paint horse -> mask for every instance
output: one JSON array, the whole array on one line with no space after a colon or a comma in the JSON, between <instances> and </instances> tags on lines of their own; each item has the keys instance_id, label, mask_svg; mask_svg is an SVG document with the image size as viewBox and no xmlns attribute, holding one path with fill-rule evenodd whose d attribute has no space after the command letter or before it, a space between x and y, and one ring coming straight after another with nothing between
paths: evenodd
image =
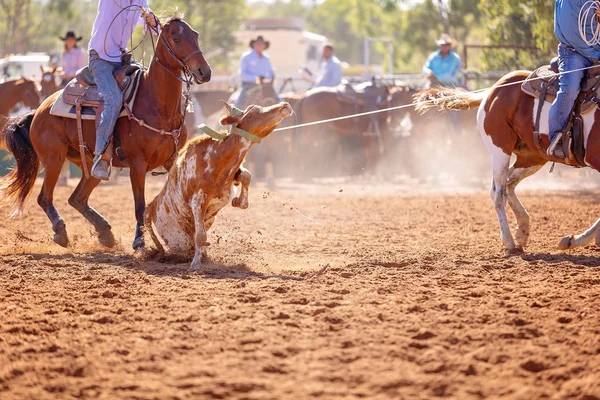
<instances>
[{"instance_id":1,"label":"paint horse","mask_svg":"<svg viewBox=\"0 0 600 400\"><path fill-rule=\"evenodd\" d=\"M271 133L281 121L292 114L292 107L284 102L268 107L252 105L236 116L233 107L226 105L230 115L221 119L221 125L233 125L230 135L221 137L215 136L223 141L218 142L205 135L190 141L180 152L175 164L169 172L168 179L162 190L148 207L145 216L146 230L151 236L159 253L164 253L163 247L154 232L153 225L168 247L169 252L192 259L191 270L200 270L202 259L206 254L207 240L207 232L213 224L217 214L232 198L232 206L244 209L248 207L248 189L252 175L241 165L251 147Z\"/></svg>"},{"instance_id":2,"label":"paint horse","mask_svg":"<svg viewBox=\"0 0 600 400\"><path fill-rule=\"evenodd\" d=\"M534 132L539 100L521 91L521 85L531 73L527 71L516 71L506 75L487 91L476 93L471 93L458 89L430 89L421 92L414 97L419 109L424 112L434 107L444 110L466 110L478 108L477 123L479 131L487 148L491 155L493 171L491 194L500 228L500 235L507 255L521 253L527 244L530 234L530 216L515 193L515 189L522 180L536 173L549 161L545 151L549 144L547 135L550 103L546 101L542 107L539 126L541 150L537 146ZM583 114L584 130L585 164L600 172L600 111L596 106L589 111ZM582 234L566 236L559 243L559 249L564 250L587 245L595 238L600 245L600 219ZM511 234L506 211L507 202L516 216L517 226L515 237ZM514 163L510 166L511 154L516 156ZM568 161L568 165L575 165Z\"/></svg>"}]
</instances>

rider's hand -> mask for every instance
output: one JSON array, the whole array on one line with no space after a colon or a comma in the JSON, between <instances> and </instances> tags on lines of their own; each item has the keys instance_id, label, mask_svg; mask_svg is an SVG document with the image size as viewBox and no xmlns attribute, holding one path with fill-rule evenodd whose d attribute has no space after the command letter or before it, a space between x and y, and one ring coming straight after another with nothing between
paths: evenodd
<instances>
[{"instance_id":1,"label":"rider's hand","mask_svg":"<svg viewBox=\"0 0 600 400\"><path fill-rule=\"evenodd\" d=\"M598 9L595 9L595 15L597 20L600 20L600 8L596 8Z\"/></svg>"},{"instance_id":2,"label":"rider's hand","mask_svg":"<svg viewBox=\"0 0 600 400\"><path fill-rule=\"evenodd\" d=\"M157 25L156 19L153 13L145 11L144 11L142 15L146 23L147 24L152 27L156 27Z\"/></svg>"},{"instance_id":3,"label":"rider's hand","mask_svg":"<svg viewBox=\"0 0 600 400\"><path fill-rule=\"evenodd\" d=\"M429 72L427 75L427 79L431 81L435 81L436 79L436 78L433 72Z\"/></svg>"}]
</instances>

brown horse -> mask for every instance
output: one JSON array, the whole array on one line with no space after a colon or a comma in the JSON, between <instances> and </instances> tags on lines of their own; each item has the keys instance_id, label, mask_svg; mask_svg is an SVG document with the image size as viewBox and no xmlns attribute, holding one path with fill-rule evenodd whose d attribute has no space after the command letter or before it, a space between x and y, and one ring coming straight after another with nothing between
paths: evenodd
<instances>
[{"instance_id":1,"label":"brown horse","mask_svg":"<svg viewBox=\"0 0 600 400\"><path fill-rule=\"evenodd\" d=\"M43 99L45 99L54 93L61 89L61 85L57 83L57 71L58 67L48 67L40 66L41 72L42 73L40 83L40 93Z\"/></svg>"},{"instance_id":2,"label":"brown horse","mask_svg":"<svg viewBox=\"0 0 600 400\"><path fill-rule=\"evenodd\" d=\"M477 123L480 133L492 159L493 176L491 194L500 227L501 239L505 247L507 255L521 253L528 242L530 231L530 218L515 192L516 186L524 179L536 173L549 161L545 152L538 150L534 140L534 120L539 100L524 93L520 88L521 84L530 74L526 71L516 71L503 77L489 90L479 93L471 93L458 89L433 89L422 92L414 99L422 104L418 107L424 111L430 108L436 108L454 110L468 110L478 107ZM586 151L585 161L588 166L600 171L600 111L594 107L591 111L583 115L586 141L585 145ZM561 250L585 245L595 238L600 244L600 219L582 235L573 235L563 238L559 244ZM540 132L547 133L550 103L545 102L540 121ZM507 202L514 213L518 224L514 240L509 225L506 210ZM549 146L547 134L541 135L544 148ZM511 154L516 156L514 163L510 166Z\"/></svg>"},{"instance_id":3,"label":"brown horse","mask_svg":"<svg viewBox=\"0 0 600 400\"><path fill-rule=\"evenodd\" d=\"M385 112L368 116L344 119L313 128L301 128L298 133L294 134L294 146L295 167L302 170L299 158L305 160L301 163L306 166L320 164L308 161L306 157L315 155L318 146L327 152L320 155L321 161L325 159L332 161L331 156L332 146L340 152L341 143L346 139L360 137L359 148L356 155L364 161L366 170L373 167L384 150L382 130L386 127L388 116ZM383 85L372 83L364 84L364 91L355 95L355 100L341 100L338 87L322 87L309 90L297 106L298 123L303 124L387 108L389 97L389 88ZM319 143L327 143L331 146L320 146ZM342 163L334 161L334 164L341 167Z\"/></svg>"},{"instance_id":4,"label":"brown horse","mask_svg":"<svg viewBox=\"0 0 600 400\"><path fill-rule=\"evenodd\" d=\"M35 110L40 104L41 100L36 83L32 80L25 78L21 78L16 80L10 80L0 84L0 116L7 118L10 112L17 104L21 103L25 106Z\"/></svg>"},{"instance_id":5,"label":"brown horse","mask_svg":"<svg viewBox=\"0 0 600 400\"><path fill-rule=\"evenodd\" d=\"M137 250L144 246L143 234L145 202L145 181L146 173L161 166L169 169L174 161L178 147L185 143L187 134L185 127L176 138L177 131L182 125L182 75L185 70L198 84L210 81L211 69L198 46L198 33L178 17L173 17L164 24L158 39L152 63L141 80L132 114L146 122L144 126L134 120L119 118L116 129L125 157L124 162L117 158L113 160L113 165L120 168L128 166L133 191L137 224L133 247ZM7 128L5 134L8 147L16 160L16 168L1 182L0 197L12 204L14 213L20 213L29 194L33 187L41 162L45 168L44 182L37 201L52 223L55 242L62 246L67 246L69 242L65 223L53 204L53 193L63 162L67 159L81 167L76 121L51 115L50 108L59 96L59 91L44 101L37 112L29 114ZM84 175L69 200L69 204L82 214L95 228L103 245L110 247L114 245L114 236L110 225L98 212L88 205L89 195L99 183L98 179ZM93 121L83 121L84 138L88 147L95 142L95 125ZM175 136L162 135L146 127L149 126L171 133ZM92 158L88 154L88 166Z\"/></svg>"}]
</instances>

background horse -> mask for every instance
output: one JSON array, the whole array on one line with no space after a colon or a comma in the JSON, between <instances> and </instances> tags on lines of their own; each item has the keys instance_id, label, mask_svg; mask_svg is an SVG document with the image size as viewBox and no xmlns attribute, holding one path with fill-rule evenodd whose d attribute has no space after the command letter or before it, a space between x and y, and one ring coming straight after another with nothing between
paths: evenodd
<instances>
[{"instance_id":1,"label":"background horse","mask_svg":"<svg viewBox=\"0 0 600 400\"><path fill-rule=\"evenodd\" d=\"M422 102L419 108L423 112L433 107L445 110L470 110L478 107L477 123L482 139L491 155L493 172L493 179L490 193L494 204L500 228L501 238L506 250L507 255L521 253L527 244L530 233L530 217L514 191L517 185L524 179L536 173L549 161L545 152L537 149L534 137L534 119L539 101L521 91L521 83L531 74L526 71L518 71L505 75L489 90L477 94L458 89L434 89L423 91L416 96L415 101ZM586 141L585 146L586 152L585 163L600 172L600 112L596 107L589 112L583 115ZM559 243L559 248L564 249L585 245L595 238L600 244L600 220L599 220L583 234L567 236ZM545 101L540 118L540 132L549 132L548 120L550 103ZM506 209L507 202L517 218L517 229L514 239L510 229ZM547 148L549 144L547 135L540 135L543 147ZM514 163L510 164L512 153L516 156Z\"/></svg>"},{"instance_id":2,"label":"background horse","mask_svg":"<svg viewBox=\"0 0 600 400\"><path fill-rule=\"evenodd\" d=\"M40 104L41 100L36 83L32 80L25 78L21 78L16 80L10 80L0 84L0 116L7 118L14 107L21 103L30 109L36 109Z\"/></svg>"},{"instance_id":3,"label":"background horse","mask_svg":"<svg viewBox=\"0 0 600 400\"><path fill-rule=\"evenodd\" d=\"M330 171L333 167L341 174L341 169L356 172L366 169L373 170L384 151L382 129L386 129L387 113L381 113L369 116L345 119L314 127L301 128L294 134L293 147L293 155L295 171L301 171L313 176L321 171ZM387 108L389 91L386 86L368 82L359 93L351 90L347 96L341 95L338 88L323 87L309 90L297 106L298 123L303 124ZM332 152L336 153L338 157L332 158Z\"/></svg>"},{"instance_id":4,"label":"background horse","mask_svg":"<svg viewBox=\"0 0 600 400\"><path fill-rule=\"evenodd\" d=\"M211 77L211 69L198 46L198 33L178 17L173 17L163 26L158 39L152 63L141 79L132 113L145 124L124 117L118 120L116 128L125 159L114 158L113 165L120 168L129 166L137 224L133 247L137 250L144 246L143 233L145 204L145 178L147 172L162 166L170 169L179 146L185 142L187 133L183 126L182 97L182 76L183 70L199 84L209 81ZM62 246L67 246L69 242L65 223L53 203L53 193L63 163L68 159L81 167L80 152L77 130L77 121L51 115L49 111L61 92L57 92L46 99L37 111L29 114L9 126L5 132L6 141L9 149L16 159L16 168L1 181L0 197L12 205L14 214L20 213L36 179L41 161L45 169L44 181L37 201L52 223L55 242ZM101 181L82 173L82 178L69 200L69 204L82 214L95 228L103 245L111 247L115 242L110 224L98 212L88 205L89 195ZM88 148L93 148L95 141L95 121L83 121L83 135ZM148 128L148 126L163 130L174 135L162 135ZM89 165L91 165L91 154L87 155Z\"/></svg>"},{"instance_id":5,"label":"background horse","mask_svg":"<svg viewBox=\"0 0 600 400\"><path fill-rule=\"evenodd\" d=\"M40 66L41 71L40 88L41 86L40 92L42 99L45 99L62 88L60 84L58 83L56 78L58 77L57 71L58 67L48 67Z\"/></svg>"}]
</instances>

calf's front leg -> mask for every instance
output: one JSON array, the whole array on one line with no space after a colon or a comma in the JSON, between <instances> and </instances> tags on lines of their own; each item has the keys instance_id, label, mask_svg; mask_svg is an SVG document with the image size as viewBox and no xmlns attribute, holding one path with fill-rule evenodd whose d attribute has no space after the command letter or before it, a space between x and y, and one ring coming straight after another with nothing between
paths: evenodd
<instances>
[{"instance_id":1,"label":"calf's front leg","mask_svg":"<svg viewBox=\"0 0 600 400\"><path fill-rule=\"evenodd\" d=\"M201 195L197 194L192 198L192 210L194 217L195 234L194 235L194 245L195 249L194 256L190 266L190 270L195 271L200 270L202 266L202 258L206 255L207 239L207 235L205 227L205 215L203 209L204 198Z\"/></svg>"},{"instance_id":2,"label":"calf's front leg","mask_svg":"<svg viewBox=\"0 0 600 400\"><path fill-rule=\"evenodd\" d=\"M249 205L248 196L249 185L252 177L250 172L244 167L240 167L236 174L234 178L234 185L238 187L241 183L241 190L239 196L232 199L232 206L242 209L247 209Z\"/></svg>"}]
</instances>

